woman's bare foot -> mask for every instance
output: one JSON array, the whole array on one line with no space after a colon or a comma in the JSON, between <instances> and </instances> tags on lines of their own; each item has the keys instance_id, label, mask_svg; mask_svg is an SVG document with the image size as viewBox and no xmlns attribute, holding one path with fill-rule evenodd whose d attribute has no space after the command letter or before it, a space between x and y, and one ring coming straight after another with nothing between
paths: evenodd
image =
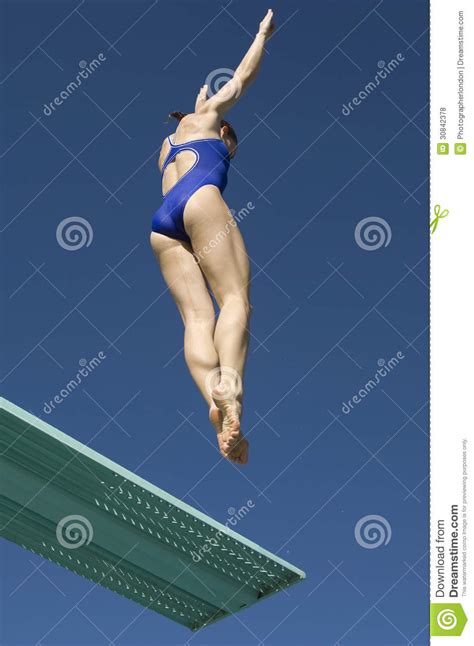
<instances>
[{"instance_id":1,"label":"woman's bare foot","mask_svg":"<svg viewBox=\"0 0 474 646\"><path fill-rule=\"evenodd\" d=\"M211 406L209 413L209 418L216 432L219 448L221 453L226 459L230 459L230 454L231 440L238 437L238 431L230 429L223 430L223 416L220 410L215 406Z\"/></svg>"},{"instance_id":2,"label":"woman's bare foot","mask_svg":"<svg viewBox=\"0 0 474 646\"><path fill-rule=\"evenodd\" d=\"M227 444L226 439L222 431L222 415L219 409L214 405L209 408L209 418L215 430L216 431L219 449L222 455L227 458L226 453Z\"/></svg>"},{"instance_id":3,"label":"woman's bare foot","mask_svg":"<svg viewBox=\"0 0 474 646\"><path fill-rule=\"evenodd\" d=\"M246 464L248 461L248 453L249 443L239 431L239 436L233 447L230 452L229 458L230 460L239 464Z\"/></svg>"},{"instance_id":4,"label":"woman's bare foot","mask_svg":"<svg viewBox=\"0 0 474 646\"><path fill-rule=\"evenodd\" d=\"M223 399L221 390L218 385L212 392L214 403L209 412L209 417L211 422L216 430L218 442L221 453L225 458L237 463L244 464L248 461L248 443L244 438L240 430L240 420L241 404L234 399Z\"/></svg>"}]
</instances>

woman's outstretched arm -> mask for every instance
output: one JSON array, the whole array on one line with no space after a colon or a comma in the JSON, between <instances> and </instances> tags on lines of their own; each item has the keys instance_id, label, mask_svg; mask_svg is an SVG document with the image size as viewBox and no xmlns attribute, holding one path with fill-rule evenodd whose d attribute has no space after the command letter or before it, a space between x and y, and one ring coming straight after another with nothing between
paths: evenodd
<instances>
[{"instance_id":1,"label":"woman's outstretched arm","mask_svg":"<svg viewBox=\"0 0 474 646\"><path fill-rule=\"evenodd\" d=\"M275 28L273 20L273 13L270 8L260 24L258 32L252 44L235 71L233 78L228 81L218 92L206 101L203 101L202 95L200 102L198 96L198 101L201 109L206 110L216 110L221 116L234 105L249 86L256 78L260 66L264 51L264 44L271 36ZM205 85L201 92L207 93L207 88Z\"/></svg>"}]
</instances>

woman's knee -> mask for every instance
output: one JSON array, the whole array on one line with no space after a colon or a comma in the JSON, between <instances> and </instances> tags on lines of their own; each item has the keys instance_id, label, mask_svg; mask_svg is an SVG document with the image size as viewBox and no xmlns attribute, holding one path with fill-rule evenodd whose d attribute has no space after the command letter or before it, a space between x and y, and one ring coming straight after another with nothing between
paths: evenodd
<instances>
[{"instance_id":1,"label":"woman's knee","mask_svg":"<svg viewBox=\"0 0 474 646\"><path fill-rule=\"evenodd\" d=\"M222 296L219 300L219 304L220 310L227 306L241 309L248 318L251 312L252 307L249 301L248 294L240 292L232 292Z\"/></svg>"},{"instance_id":2,"label":"woman's knee","mask_svg":"<svg viewBox=\"0 0 474 646\"><path fill-rule=\"evenodd\" d=\"M185 308L181 313L185 327L213 328L215 324L215 313L213 309L207 308L199 309L201 308Z\"/></svg>"}]
</instances>

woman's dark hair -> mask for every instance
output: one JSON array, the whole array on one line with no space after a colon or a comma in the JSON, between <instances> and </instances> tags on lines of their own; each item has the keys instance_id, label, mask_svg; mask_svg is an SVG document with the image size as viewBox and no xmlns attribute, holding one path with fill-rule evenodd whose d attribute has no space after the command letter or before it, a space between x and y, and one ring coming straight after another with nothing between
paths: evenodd
<instances>
[{"instance_id":1,"label":"woman's dark hair","mask_svg":"<svg viewBox=\"0 0 474 646\"><path fill-rule=\"evenodd\" d=\"M221 120L221 127L227 126L230 137L235 141L236 147L238 143L238 139L235 130L229 122L225 120ZM178 122L182 120L187 114L182 112L176 111L169 113L169 116L178 120Z\"/></svg>"},{"instance_id":2,"label":"woman's dark hair","mask_svg":"<svg viewBox=\"0 0 474 646\"><path fill-rule=\"evenodd\" d=\"M222 127L226 126L228 128L228 132L231 137L235 142L236 147L238 144L238 139L235 131L231 124L227 121L225 120L221 120L221 127Z\"/></svg>"},{"instance_id":3,"label":"woman's dark hair","mask_svg":"<svg viewBox=\"0 0 474 646\"><path fill-rule=\"evenodd\" d=\"M169 115L170 118L174 118L178 120L178 122L182 120L186 115L186 113L179 112L175 111L176 112L170 112Z\"/></svg>"}]
</instances>

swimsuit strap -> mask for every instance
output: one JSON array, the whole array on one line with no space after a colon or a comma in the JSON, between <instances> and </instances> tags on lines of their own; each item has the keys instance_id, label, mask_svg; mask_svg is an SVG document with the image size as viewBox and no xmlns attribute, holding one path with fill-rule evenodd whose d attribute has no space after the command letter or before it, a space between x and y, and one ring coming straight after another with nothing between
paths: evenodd
<instances>
[{"instance_id":1,"label":"swimsuit strap","mask_svg":"<svg viewBox=\"0 0 474 646\"><path fill-rule=\"evenodd\" d=\"M167 166L174 158L178 153L180 148L183 144L174 144L171 138L171 135L168 135L167 138L168 142L170 145L170 149L167 155L163 164L162 170L162 174L163 174Z\"/></svg>"}]
</instances>

